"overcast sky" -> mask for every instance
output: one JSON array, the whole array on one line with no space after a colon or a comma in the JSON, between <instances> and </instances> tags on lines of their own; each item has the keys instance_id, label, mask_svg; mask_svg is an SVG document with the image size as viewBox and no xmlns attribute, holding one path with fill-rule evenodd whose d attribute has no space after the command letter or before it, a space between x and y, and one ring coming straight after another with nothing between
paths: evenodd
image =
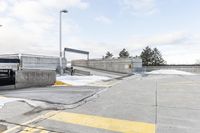
<instances>
[{"instance_id":1,"label":"overcast sky","mask_svg":"<svg viewBox=\"0 0 200 133\"><path fill-rule=\"evenodd\" d=\"M122 48L127 48L132 56L139 55L144 47L148 45L152 47L157 47L162 53L165 60L169 63L179 64L182 63L195 63L197 59L200 59L200 7L199 9L200 1L198 0L0 0L0 25L4 25L0 29L0 54L11 53L22 53L31 54L50 55L57 56L59 48L59 11L62 9L66 9L70 12L63 15L63 47L67 47L80 49L90 51L91 55L91 58L100 58L108 51L112 52L116 57ZM77 58L82 57L75 54L68 54L68 58Z\"/></svg>"}]
</instances>

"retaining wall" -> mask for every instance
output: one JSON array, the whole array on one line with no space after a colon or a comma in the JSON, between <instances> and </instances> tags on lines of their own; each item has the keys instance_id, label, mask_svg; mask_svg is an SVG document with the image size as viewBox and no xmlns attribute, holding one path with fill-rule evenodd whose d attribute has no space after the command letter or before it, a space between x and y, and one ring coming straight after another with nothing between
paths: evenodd
<instances>
[{"instance_id":1,"label":"retaining wall","mask_svg":"<svg viewBox=\"0 0 200 133\"><path fill-rule=\"evenodd\" d=\"M132 73L137 70L137 71L142 69L142 60L137 58L138 59L128 58L122 58L118 59L101 59L85 60L75 60L71 61L72 66L86 67L96 69L115 72L121 73L125 73L129 74Z\"/></svg>"}]
</instances>

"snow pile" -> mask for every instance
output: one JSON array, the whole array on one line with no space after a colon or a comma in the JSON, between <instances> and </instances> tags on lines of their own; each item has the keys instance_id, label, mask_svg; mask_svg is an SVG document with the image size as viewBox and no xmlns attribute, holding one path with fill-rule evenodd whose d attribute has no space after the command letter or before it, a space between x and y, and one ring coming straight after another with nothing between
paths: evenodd
<instances>
[{"instance_id":1,"label":"snow pile","mask_svg":"<svg viewBox=\"0 0 200 133\"><path fill-rule=\"evenodd\" d=\"M176 70L164 69L160 69L162 70L157 70L149 72L146 72L146 74L152 74L155 75L153 74L162 75L195 75L195 74L183 71Z\"/></svg>"},{"instance_id":2,"label":"snow pile","mask_svg":"<svg viewBox=\"0 0 200 133\"><path fill-rule=\"evenodd\" d=\"M63 82L67 84L70 84L76 86L82 86L87 85L91 83L104 80L107 80L111 79L109 77L99 76L91 75L93 76L74 76L67 75L63 76L59 76L57 77L57 81L59 81Z\"/></svg>"},{"instance_id":3,"label":"snow pile","mask_svg":"<svg viewBox=\"0 0 200 133\"><path fill-rule=\"evenodd\" d=\"M67 67L71 67L71 62L67 62Z\"/></svg>"}]
</instances>

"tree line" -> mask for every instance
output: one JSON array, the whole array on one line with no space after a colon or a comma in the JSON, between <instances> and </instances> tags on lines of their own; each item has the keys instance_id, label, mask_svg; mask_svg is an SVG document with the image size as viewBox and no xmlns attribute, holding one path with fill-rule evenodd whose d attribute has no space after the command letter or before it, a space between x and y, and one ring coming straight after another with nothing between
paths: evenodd
<instances>
[{"instance_id":1,"label":"tree line","mask_svg":"<svg viewBox=\"0 0 200 133\"><path fill-rule=\"evenodd\" d=\"M142 60L143 65L146 66L155 66L162 65L166 64L166 62L163 58L161 53L157 48L153 48L153 49L150 47L148 46L144 48L140 55L141 56L137 56L135 57L140 57ZM123 49L119 52L119 58L131 58L129 53L128 50L126 50L125 48ZM108 50L105 56L103 56L103 59L106 59L113 58L113 54L109 51Z\"/></svg>"}]
</instances>

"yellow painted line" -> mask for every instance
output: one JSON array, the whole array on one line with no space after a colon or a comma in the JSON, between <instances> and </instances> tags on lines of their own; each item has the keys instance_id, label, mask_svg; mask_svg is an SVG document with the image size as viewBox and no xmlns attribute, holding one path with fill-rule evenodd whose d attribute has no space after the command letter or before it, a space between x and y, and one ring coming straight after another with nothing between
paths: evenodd
<instances>
[{"instance_id":1,"label":"yellow painted line","mask_svg":"<svg viewBox=\"0 0 200 133\"><path fill-rule=\"evenodd\" d=\"M20 128L24 126L22 125L27 125L31 123L41 119L45 119L54 115L58 112L56 111L52 111L47 113L34 118L34 119L28 121L21 124L19 124L23 126L16 126L5 131L2 133L11 133Z\"/></svg>"},{"instance_id":2,"label":"yellow painted line","mask_svg":"<svg viewBox=\"0 0 200 133\"><path fill-rule=\"evenodd\" d=\"M26 128L22 131L19 133L33 133L37 131L39 131L39 129L31 128L32 127L28 127Z\"/></svg>"},{"instance_id":3,"label":"yellow painted line","mask_svg":"<svg viewBox=\"0 0 200 133\"><path fill-rule=\"evenodd\" d=\"M49 132L45 130L41 130L43 131L40 131L40 133L49 133Z\"/></svg>"},{"instance_id":4,"label":"yellow painted line","mask_svg":"<svg viewBox=\"0 0 200 133\"><path fill-rule=\"evenodd\" d=\"M124 133L155 133L155 124L146 123L142 122L137 122L125 120L122 120L110 118L101 117L97 116L80 114L70 113L64 112L60 112L53 116L48 119L53 120L61 122L75 124L79 125L84 126L95 128L103 129L113 131Z\"/></svg>"},{"instance_id":5,"label":"yellow painted line","mask_svg":"<svg viewBox=\"0 0 200 133\"><path fill-rule=\"evenodd\" d=\"M36 127L40 129L39 132L40 133L48 133L48 131L44 130L44 127L38 126L40 127Z\"/></svg>"},{"instance_id":6,"label":"yellow painted line","mask_svg":"<svg viewBox=\"0 0 200 133\"><path fill-rule=\"evenodd\" d=\"M55 86L73 86L71 84L65 83L61 81L56 81L54 85Z\"/></svg>"},{"instance_id":7,"label":"yellow painted line","mask_svg":"<svg viewBox=\"0 0 200 133\"><path fill-rule=\"evenodd\" d=\"M22 129L24 130L19 133L33 133L37 132L42 133L48 133L48 131L44 130L44 128L40 126L36 127L38 126L34 126L30 127L26 127L25 129Z\"/></svg>"}]
</instances>

